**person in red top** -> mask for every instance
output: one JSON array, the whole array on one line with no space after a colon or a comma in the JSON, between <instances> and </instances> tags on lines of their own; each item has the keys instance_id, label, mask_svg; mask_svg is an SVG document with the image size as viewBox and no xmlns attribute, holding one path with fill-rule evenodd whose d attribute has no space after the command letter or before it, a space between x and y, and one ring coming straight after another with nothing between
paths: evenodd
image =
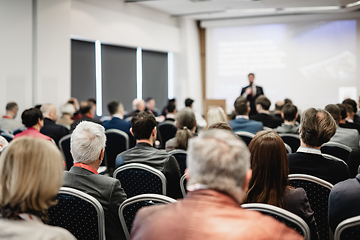
<instances>
[{"instance_id":1,"label":"person in red top","mask_svg":"<svg viewBox=\"0 0 360 240\"><path fill-rule=\"evenodd\" d=\"M42 113L39 109L35 108L25 109L21 116L22 120L22 122L27 128L27 129L20 133L15 135L13 139L24 136L29 136L39 138L41 138L52 141L52 139L44 134L40 133L40 129L44 126L43 114Z\"/></svg>"}]
</instances>

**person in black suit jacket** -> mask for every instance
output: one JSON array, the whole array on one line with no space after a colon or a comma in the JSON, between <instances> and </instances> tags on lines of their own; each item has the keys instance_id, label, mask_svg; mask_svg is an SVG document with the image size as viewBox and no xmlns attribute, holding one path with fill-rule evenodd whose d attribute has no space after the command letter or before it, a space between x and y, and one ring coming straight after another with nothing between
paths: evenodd
<instances>
[{"instance_id":1,"label":"person in black suit jacket","mask_svg":"<svg viewBox=\"0 0 360 240\"><path fill-rule=\"evenodd\" d=\"M90 101L83 101L85 102L81 102L79 111L82 117L82 118L79 119L73 122L70 127L71 127L71 132L75 129L78 124L83 121L88 121L96 123L101 125L101 122L98 120L94 119L96 108L95 110L95 105Z\"/></svg>"},{"instance_id":2,"label":"person in black suit jacket","mask_svg":"<svg viewBox=\"0 0 360 240\"><path fill-rule=\"evenodd\" d=\"M255 76L254 73L249 73L248 76L249 81L249 85L243 88L242 87L241 93L240 95L246 98L250 103L251 110L249 116L253 115L257 113L256 107L255 105L255 101L260 95L264 95L264 93L262 87L258 86L257 87L254 83Z\"/></svg>"},{"instance_id":3,"label":"person in black suit jacket","mask_svg":"<svg viewBox=\"0 0 360 240\"><path fill-rule=\"evenodd\" d=\"M104 152L106 139L104 127L93 122L83 121L77 125L71 136L71 153L74 160L74 164L70 171L64 171L63 187L71 187L86 193L97 199L104 209L105 221L105 231L106 239L110 240L121 239L126 239L122 229L118 215L118 210L120 205L127 197L118 179L113 178L101 175L99 175L97 171L104 157Z\"/></svg>"},{"instance_id":4,"label":"person in black suit jacket","mask_svg":"<svg viewBox=\"0 0 360 240\"><path fill-rule=\"evenodd\" d=\"M333 117L326 110L311 108L308 109L302 114L299 132L300 140L300 146L297 152L288 155L290 174L306 174L314 176L329 182L333 185L350 177L350 174L347 167L343 162L327 159L322 156L320 149L323 144L329 141L336 131L336 123Z\"/></svg>"},{"instance_id":5,"label":"person in black suit jacket","mask_svg":"<svg viewBox=\"0 0 360 240\"><path fill-rule=\"evenodd\" d=\"M257 98L255 102L258 114L250 116L250 119L262 122L265 127L274 128L275 128L281 125L283 121L283 119L278 118L271 115L270 114L269 109L271 104L270 100L263 95Z\"/></svg>"},{"instance_id":6,"label":"person in black suit jacket","mask_svg":"<svg viewBox=\"0 0 360 240\"><path fill-rule=\"evenodd\" d=\"M54 140L57 146L58 146L59 140L64 136L68 134L69 134L69 130L63 126L56 124L56 119L57 121L58 116L56 108L53 104L43 104L40 109L43 114L44 120L44 125L41 129L40 131L41 133L50 137Z\"/></svg>"}]
</instances>

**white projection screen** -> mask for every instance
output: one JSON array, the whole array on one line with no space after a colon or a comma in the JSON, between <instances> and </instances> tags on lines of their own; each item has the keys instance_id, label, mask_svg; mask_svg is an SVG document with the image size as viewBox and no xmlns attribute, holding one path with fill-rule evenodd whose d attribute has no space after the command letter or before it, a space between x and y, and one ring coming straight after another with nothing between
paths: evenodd
<instances>
[{"instance_id":1,"label":"white projection screen","mask_svg":"<svg viewBox=\"0 0 360 240\"><path fill-rule=\"evenodd\" d=\"M294 22L279 24L268 24L211 28L206 28L206 58L207 69L206 98L211 99L226 99L228 112L233 109L233 102L240 94L241 88L248 85L247 75L251 72L255 74L255 83L263 87L265 95L272 101L272 110L276 101L290 98L301 111L309 107L323 108L330 103L338 103L348 96L358 101L359 85L357 69L358 65L357 60L358 53L357 46L357 31L359 22L354 19L349 20L314 21L310 22Z\"/></svg>"}]
</instances>

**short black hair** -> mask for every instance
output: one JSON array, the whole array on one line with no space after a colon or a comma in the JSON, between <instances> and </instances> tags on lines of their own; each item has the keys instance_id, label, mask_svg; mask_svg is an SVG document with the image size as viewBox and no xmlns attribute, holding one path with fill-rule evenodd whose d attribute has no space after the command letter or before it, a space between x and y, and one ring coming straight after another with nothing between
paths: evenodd
<instances>
[{"instance_id":1,"label":"short black hair","mask_svg":"<svg viewBox=\"0 0 360 240\"><path fill-rule=\"evenodd\" d=\"M352 106L354 114L355 113L357 112L357 106L356 101L353 100L353 99L347 98L349 99L345 99L342 103L344 104L348 104Z\"/></svg>"},{"instance_id":2,"label":"short black hair","mask_svg":"<svg viewBox=\"0 0 360 240\"><path fill-rule=\"evenodd\" d=\"M19 105L16 104L18 103L13 102L9 102L8 104L7 102L6 109L7 111L11 111L12 110Z\"/></svg>"},{"instance_id":3,"label":"short black hair","mask_svg":"<svg viewBox=\"0 0 360 240\"><path fill-rule=\"evenodd\" d=\"M173 102L169 102L166 108L167 109L167 113L173 113L175 111L176 107L175 103Z\"/></svg>"},{"instance_id":4,"label":"short black hair","mask_svg":"<svg viewBox=\"0 0 360 240\"><path fill-rule=\"evenodd\" d=\"M119 109L120 103L119 101L112 101L108 103L107 107L110 114L112 115L116 113L117 113L118 109Z\"/></svg>"},{"instance_id":5,"label":"short black hair","mask_svg":"<svg viewBox=\"0 0 360 240\"><path fill-rule=\"evenodd\" d=\"M235 100L234 105L235 111L237 115L247 115L249 105L249 101L245 98L241 96Z\"/></svg>"},{"instance_id":6,"label":"short black hair","mask_svg":"<svg viewBox=\"0 0 360 240\"><path fill-rule=\"evenodd\" d=\"M256 106L258 104L260 104L263 110L269 110L269 109L271 105L271 104L270 100L263 95L262 95L258 97L255 102Z\"/></svg>"},{"instance_id":7,"label":"short black hair","mask_svg":"<svg viewBox=\"0 0 360 240\"><path fill-rule=\"evenodd\" d=\"M155 99L151 97L147 97L145 100L146 103L149 102L149 101Z\"/></svg>"},{"instance_id":8,"label":"short black hair","mask_svg":"<svg viewBox=\"0 0 360 240\"><path fill-rule=\"evenodd\" d=\"M90 112L91 109L93 108L94 104L92 101L87 101L85 102L80 104L80 111L79 109L80 114L84 115Z\"/></svg>"},{"instance_id":9,"label":"short black hair","mask_svg":"<svg viewBox=\"0 0 360 240\"><path fill-rule=\"evenodd\" d=\"M96 104L96 99L94 98L90 98L86 101L92 102L95 106Z\"/></svg>"},{"instance_id":10,"label":"short black hair","mask_svg":"<svg viewBox=\"0 0 360 240\"><path fill-rule=\"evenodd\" d=\"M283 105L283 111L284 119L287 121L294 121L296 119L296 115L298 111L297 107L294 105L290 103Z\"/></svg>"},{"instance_id":11,"label":"short black hair","mask_svg":"<svg viewBox=\"0 0 360 240\"><path fill-rule=\"evenodd\" d=\"M189 107L193 104L194 100L190 98L187 98L185 101L185 107Z\"/></svg>"},{"instance_id":12,"label":"short black hair","mask_svg":"<svg viewBox=\"0 0 360 240\"><path fill-rule=\"evenodd\" d=\"M39 119L42 120L43 120L43 115L41 111L37 108L32 108L24 110L21 116L22 122L26 127L31 127L37 124Z\"/></svg>"},{"instance_id":13,"label":"short black hair","mask_svg":"<svg viewBox=\"0 0 360 240\"><path fill-rule=\"evenodd\" d=\"M341 119L346 119L347 115L347 110L345 104L337 104L337 105L340 109L340 113Z\"/></svg>"},{"instance_id":14,"label":"short black hair","mask_svg":"<svg viewBox=\"0 0 360 240\"><path fill-rule=\"evenodd\" d=\"M291 103L292 105L292 100L288 99L290 98L285 98L284 100L285 104Z\"/></svg>"},{"instance_id":15,"label":"short black hair","mask_svg":"<svg viewBox=\"0 0 360 240\"><path fill-rule=\"evenodd\" d=\"M138 140L145 139L149 139L151 135L151 133L156 125L156 120L153 114L149 112L145 111L141 111L143 112L139 112L132 117L131 121L132 131L134 135L134 137Z\"/></svg>"}]
</instances>

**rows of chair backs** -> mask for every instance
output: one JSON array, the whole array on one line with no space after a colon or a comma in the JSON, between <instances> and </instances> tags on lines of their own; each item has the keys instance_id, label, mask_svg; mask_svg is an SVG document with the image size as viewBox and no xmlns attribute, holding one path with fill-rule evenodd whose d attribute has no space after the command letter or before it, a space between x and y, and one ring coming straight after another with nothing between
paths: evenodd
<instances>
[{"instance_id":1,"label":"rows of chair backs","mask_svg":"<svg viewBox=\"0 0 360 240\"><path fill-rule=\"evenodd\" d=\"M176 159L179 165L180 169L180 172L182 176L185 172L186 166L187 168L186 163L187 153L185 150L177 149L176 149L171 151L170 150L169 154L173 155Z\"/></svg>"},{"instance_id":2,"label":"rows of chair backs","mask_svg":"<svg viewBox=\"0 0 360 240\"><path fill-rule=\"evenodd\" d=\"M66 135L59 140L59 146L62 153L64 157L66 164L66 169L69 170L73 165L73 158L70 152L70 144L71 134L67 134L69 135Z\"/></svg>"},{"instance_id":3,"label":"rows of chair backs","mask_svg":"<svg viewBox=\"0 0 360 240\"><path fill-rule=\"evenodd\" d=\"M296 215L288 211L278 207L272 205L260 203L249 203L247 204L242 204L241 207L245 209L254 210L270 216L274 218L283 223L289 227L295 230L305 238L305 240L310 240L311 233L310 232L309 226L307 224L303 219Z\"/></svg>"},{"instance_id":4,"label":"rows of chair backs","mask_svg":"<svg viewBox=\"0 0 360 240\"><path fill-rule=\"evenodd\" d=\"M340 224L336 227L334 235L334 240L356 240L360 239L360 216L356 216L348 219L346 219L339 223Z\"/></svg>"},{"instance_id":5,"label":"rows of chair backs","mask_svg":"<svg viewBox=\"0 0 360 240\"><path fill-rule=\"evenodd\" d=\"M119 213L118 211L120 221L122 225L123 230L127 239L130 239L130 234L134 219L134 218L136 214L142 207L149 206L157 204L165 204L177 202L177 201L173 199L166 196L155 194L141 194L143 195L138 195L131 198L129 198L123 202L119 208Z\"/></svg>"},{"instance_id":6,"label":"rows of chair backs","mask_svg":"<svg viewBox=\"0 0 360 240\"><path fill-rule=\"evenodd\" d=\"M164 174L158 170L149 166L144 164L135 163L131 163L122 166L116 169L113 175L113 177L119 180L128 198L138 195L143 194L151 193L155 194L166 195L166 178Z\"/></svg>"},{"instance_id":7,"label":"rows of chair backs","mask_svg":"<svg viewBox=\"0 0 360 240\"><path fill-rule=\"evenodd\" d=\"M329 195L333 185L323 180L316 177L304 174L290 174L289 177L290 185L295 188L302 187L306 191L309 202L311 207L314 212L314 216L317 223L320 239L325 240L329 239L330 234L328 220L328 201Z\"/></svg>"},{"instance_id":8,"label":"rows of chair backs","mask_svg":"<svg viewBox=\"0 0 360 240\"><path fill-rule=\"evenodd\" d=\"M116 129L109 129L105 131L106 138L107 138L105 150L107 159L106 160L106 165L110 176L112 175L115 169L115 161L118 154L128 149L129 149L129 136L124 132L120 130Z\"/></svg>"},{"instance_id":9,"label":"rows of chair backs","mask_svg":"<svg viewBox=\"0 0 360 240\"><path fill-rule=\"evenodd\" d=\"M97 200L91 196L85 193L71 188L61 187L58 196L58 205L48 208L49 224L53 226L58 226L66 229L74 235L77 239L100 240L105 240L105 221L103 208Z\"/></svg>"},{"instance_id":10,"label":"rows of chair backs","mask_svg":"<svg viewBox=\"0 0 360 240\"><path fill-rule=\"evenodd\" d=\"M297 134L279 134L279 136L283 139L284 143L285 143L291 147L292 153L296 152L297 150L300 146L300 142L299 135Z\"/></svg>"},{"instance_id":11,"label":"rows of chair backs","mask_svg":"<svg viewBox=\"0 0 360 240\"><path fill-rule=\"evenodd\" d=\"M244 131L239 131L234 133L241 138L246 144L248 146L255 135L252 133L251 133Z\"/></svg>"},{"instance_id":12,"label":"rows of chair backs","mask_svg":"<svg viewBox=\"0 0 360 240\"><path fill-rule=\"evenodd\" d=\"M339 143L333 142L327 142L321 146L321 151L322 153L334 156L346 162L347 162L350 152L351 154L352 149L349 147L345 145Z\"/></svg>"},{"instance_id":13,"label":"rows of chair backs","mask_svg":"<svg viewBox=\"0 0 360 240\"><path fill-rule=\"evenodd\" d=\"M175 137L177 131L177 127L175 125L173 121L165 121L157 125L157 131L160 142L160 148L164 149L165 147L165 143L170 139Z\"/></svg>"}]
</instances>

